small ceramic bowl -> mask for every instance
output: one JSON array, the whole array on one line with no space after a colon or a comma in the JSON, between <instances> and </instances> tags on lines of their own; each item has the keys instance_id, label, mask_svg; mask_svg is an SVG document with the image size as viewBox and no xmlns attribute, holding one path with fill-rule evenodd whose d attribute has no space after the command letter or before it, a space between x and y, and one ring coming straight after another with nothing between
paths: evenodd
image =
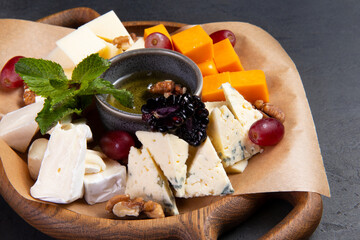
<instances>
[{"instance_id":1,"label":"small ceramic bowl","mask_svg":"<svg viewBox=\"0 0 360 240\"><path fill-rule=\"evenodd\" d=\"M138 49L120 54L111 59L111 66L107 71L103 73L102 78L113 83L117 82L122 77L133 73L145 71L157 71L172 75L181 80L190 88L190 92L195 95L201 96L203 81L201 72L195 63L187 57L177 52L164 49ZM134 133L135 131L148 129L146 125L142 120L141 114L136 114L123 111L112 106L106 101L107 95L104 94L100 95L96 95L96 105L102 121L105 127L109 130L125 130Z\"/></svg>"}]
</instances>

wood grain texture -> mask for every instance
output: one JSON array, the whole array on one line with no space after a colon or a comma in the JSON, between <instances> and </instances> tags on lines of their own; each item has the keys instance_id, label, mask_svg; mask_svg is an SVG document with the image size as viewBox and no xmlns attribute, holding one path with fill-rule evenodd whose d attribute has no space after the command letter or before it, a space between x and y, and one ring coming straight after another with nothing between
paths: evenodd
<instances>
[{"instance_id":1,"label":"wood grain texture","mask_svg":"<svg viewBox=\"0 0 360 240\"><path fill-rule=\"evenodd\" d=\"M247 219L263 204L270 199L275 198L284 199L294 206L293 210L278 224L260 239L306 239L314 232L320 221L322 214L322 200L320 195L316 193L301 192L256 194L224 197L220 200L203 208L175 216L158 219L134 220L120 220L91 217L75 213L55 205L45 204L29 201L17 193L7 178L1 160L0 163L0 193L12 208L25 220L34 227L46 234L58 239L120 239L137 239L141 238L152 239L216 239L224 231L239 224ZM100 15L92 9L84 8L77 8L64 11L39 20L39 22L68 27L76 27ZM134 32L141 35L143 29L147 27L162 23L172 32L185 25L180 23L158 22L129 22L124 24L130 32Z\"/></svg>"}]
</instances>

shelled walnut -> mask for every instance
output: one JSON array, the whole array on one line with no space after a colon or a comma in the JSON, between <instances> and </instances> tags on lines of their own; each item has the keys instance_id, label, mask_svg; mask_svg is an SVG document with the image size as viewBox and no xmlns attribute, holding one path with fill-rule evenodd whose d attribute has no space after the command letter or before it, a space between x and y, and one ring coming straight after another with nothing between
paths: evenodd
<instances>
[{"instance_id":1,"label":"shelled walnut","mask_svg":"<svg viewBox=\"0 0 360 240\"><path fill-rule=\"evenodd\" d=\"M163 209L161 205L155 202L151 201L145 201L139 197L131 199L129 195L117 195L110 199L107 203L105 208L108 212L113 214L119 217L132 216L138 217L142 211L148 218L161 218L165 217Z\"/></svg>"},{"instance_id":2,"label":"shelled walnut","mask_svg":"<svg viewBox=\"0 0 360 240\"><path fill-rule=\"evenodd\" d=\"M264 101L262 100L256 100L254 103L254 107L259 110L263 112L266 116L275 118L281 122L282 124L285 120L285 113L278 107L270 103L264 103Z\"/></svg>"},{"instance_id":3,"label":"shelled walnut","mask_svg":"<svg viewBox=\"0 0 360 240\"><path fill-rule=\"evenodd\" d=\"M24 84L24 89L23 98L25 105L29 105L30 104L35 103L35 96L36 96L34 92L30 90L27 84Z\"/></svg>"},{"instance_id":4,"label":"shelled walnut","mask_svg":"<svg viewBox=\"0 0 360 240\"><path fill-rule=\"evenodd\" d=\"M184 87L179 84L175 84L175 82L171 80L163 80L165 81L161 81L149 86L149 92L153 94L162 94L166 97L167 97L174 94L175 95L180 95L186 93L186 87Z\"/></svg>"}]
</instances>

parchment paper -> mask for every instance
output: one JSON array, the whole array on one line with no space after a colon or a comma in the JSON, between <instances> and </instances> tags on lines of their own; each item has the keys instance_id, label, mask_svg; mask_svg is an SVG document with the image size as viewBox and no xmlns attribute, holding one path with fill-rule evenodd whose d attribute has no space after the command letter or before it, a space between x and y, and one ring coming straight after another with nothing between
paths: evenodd
<instances>
[{"instance_id":1,"label":"parchment paper","mask_svg":"<svg viewBox=\"0 0 360 240\"><path fill-rule=\"evenodd\" d=\"M238 22L219 22L201 25L209 33L222 29L229 29L235 33L237 40L235 49L240 58L245 70L262 69L265 73L270 94L270 102L279 106L286 114L284 139L277 145L273 147L265 147L264 152L252 158L244 173L229 175L236 194L244 194L285 191L298 191L315 192L330 197L330 192L312 116L300 76L293 62L277 41L263 30L251 24ZM0 68L13 56L20 55L39 58L44 57L55 47L55 41L74 30L72 29L48 25L29 21L9 19L0 19ZM6 174L12 185L23 197L34 201L38 201L30 196L29 191L34 182L29 175L26 162L26 154L21 157L0 139L0 155ZM0 91L0 116L22 106L21 96L22 90L9 92ZM105 217L111 217L104 212L104 203L91 206L86 204L82 199L71 204L60 206L76 212L92 216ZM221 197L205 197L185 200L177 198L177 202L180 212L184 212L205 206L212 202L216 201Z\"/></svg>"}]
</instances>

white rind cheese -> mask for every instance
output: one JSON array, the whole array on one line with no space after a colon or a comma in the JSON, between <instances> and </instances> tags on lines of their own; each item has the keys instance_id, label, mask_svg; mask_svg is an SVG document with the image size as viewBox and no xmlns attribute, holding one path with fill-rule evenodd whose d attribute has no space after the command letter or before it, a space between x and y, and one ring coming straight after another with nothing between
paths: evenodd
<instances>
[{"instance_id":1,"label":"white rind cheese","mask_svg":"<svg viewBox=\"0 0 360 240\"><path fill-rule=\"evenodd\" d=\"M262 119L263 116L260 111L257 110L252 107L252 104L245 100L243 96L235 89L228 83L224 83L221 87L223 89L227 104L237 120L241 123L242 126L245 131L248 131L253 123L258 120Z\"/></svg>"},{"instance_id":2,"label":"white rind cheese","mask_svg":"<svg viewBox=\"0 0 360 240\"><path fill-rule=\"evenodd\" d=\"M176 194L177 197L185 197L185 198L206 196L213 195L223 195L230 194L234 192L230 181L225 171L220 159L217 154L208 137L203 144L196 148L191 149L196 152L194 155L189 157L188 164L188 170L187 174L188 176L185 183L185 194L183 195Z\"/></svg>"},{"instance_id":3,"label":"white rind cheese","mask_svg":"<svg viewBox=\"0 0 360 240\"><path fill-rule=\"evenodd\" d=\"M103 154L100 152L89 149L86 150L85 163L85 174L96 173L103 171L106 169L106 165L104 161L103 160L104 154Z\"/></svg>"},{"instance_id":4,"label":"white rind cheese","mask_svg":"<svg viewBox=\"0 0 360 240\"><path fill-rule=\"evenodd\" d=\"M85 158L87 143L86 136L89 135L90 128L79 127L79 125L67 124L58 124L55 128L50 137L37 180L30 190L31 195L35 198L51 202L64 204L73 202L83 196L83 184L85 169Z\"/></svg>"},{"instance_id":5,"label":"white rind cheese","mask_svg":"<svg viewBox=\"0 0 360 240\"><path fill-rule=\"evenodd\" d=\"M38 177L38 176L43 158L48 144L48 139L44 138L38 138L30 145L28 153L28 157L27 159L29 172L32 179L36 181Z\"/></svg>"},{"instance_id":6,"label":"white rind cheese","mask_svg":"<svg viewBox=\"0 0 360 240\"><path fill-rule=\"evenodd\" d=\"M189 145L188 143L174 135L170 134L165 134L157 132L151 132L139 131L135 133L139 140L143 145L149 151L151 156L160 167L164 174L178 193L183 193L187 170L186 161L188 157Z\"/></svg>"},{"instance_id":7,"label":"white rind cheese","mask_svg":"<svg viewBox=\"0 0 360 240\"><path fill-rule=\"evenodd\" d=\"M0 138L4 140L9 146L21 152L25 152L30 143L31 140L35 134L39 130L38 123L34 120L43 107L44 99L38 99L38 101L29 105L8 113L4 115L0 122Z\"/></svg>"},{"instance_id":8,"label":"white rind cheese","mask_svg":"<svg viewBox=\"0 0 360 240\"><path fill-rule=\"evenodd\" d=\"M110 159L106 159L105 162L106 167L101 171L97 173L89 174L85 174L84 181L85 192L84 197L87 203L92 205L93 204L107 201L114 196L123 194L125 193L127 173L126 175L126 167L122 165L116 161Z\"/></svg>"},{"instance_id":9,"label":"white rind cheese","mask_svg":"<svg viewBox=\"0 0 360 240\"><path fill-rule=\"evenodd\" d=\"M141 150L131 147L128 159L128 176L126 188L125 193L131 196L131 198L140 197L144 198L144 200L151 200L161 204L164 209L164 212L169 215L175 215L179 214L176 204L175 199L170 188L167 180L161 170L154 161L145 147Z\"/></svg>"}]
</instances>

